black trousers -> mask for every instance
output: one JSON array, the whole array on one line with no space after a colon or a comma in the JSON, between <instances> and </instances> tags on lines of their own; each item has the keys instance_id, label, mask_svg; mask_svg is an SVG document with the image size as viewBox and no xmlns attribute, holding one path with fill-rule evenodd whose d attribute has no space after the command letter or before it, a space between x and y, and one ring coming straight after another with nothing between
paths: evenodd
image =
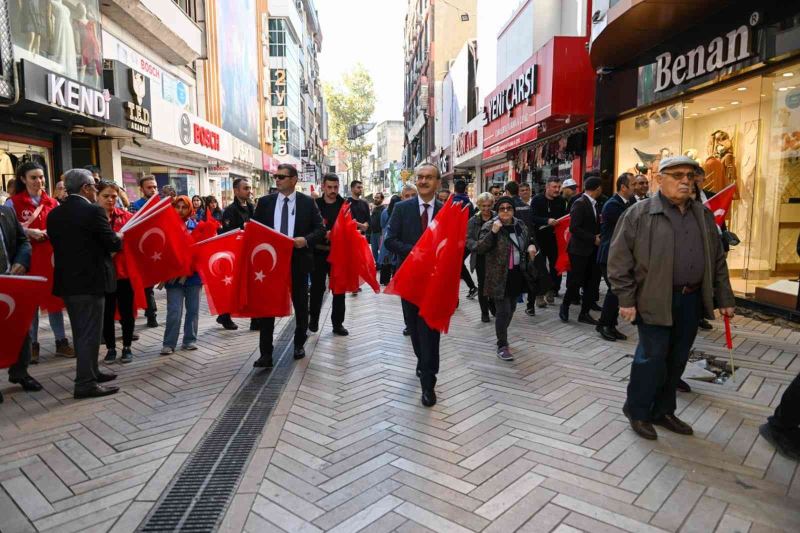
<instances>
[{"instance_id":1,"label":"black trousers","mask_svg":"<svg viewBox=\"0 0 800 533\"><path fill-rule=\"evenodd\" d=\"M595 301L594 292L595 281L600 279L600 272L596 260L596 251L588 256L581 256L570 254L570 262L571 268L567 277L567 290L562 305L568 308L571 302L580 296L580 291L582 288L584 296L581 300L581 315L589 312L591 304ZM599 287L599 282L595 287Z\"/></svg>"},{"instance_id":2,"label":"black trousers","mask_svg":"<svg viewBox=\"0 0 800 533\"><path fill-rule=\"evenodd\" d=\"M101 295L75 295L63 297L70 320L76 358L76 368L75 389L85 388L96 384L99 373L98 358L100 344L102 336L105 297Z\"/></svg>"},{"instance_id":3,"label":"black trousers","mask_svg":"<svg viewBox=\"0 0 800 533\"><path fill-rule=\"evenodd\" d=\"M461 278L466 284L470 290L477 288L472 278L467 265L462 261ZM464 261L469 256L469 252L465 250Z\"/></svg>"},{"instance_id":4,"label":"black trousers","mask_svg":"<svg viewBox=\"0 0 800 533\"><path fill-rule=\"evenodd\" d=\"M485 256L478 256L476 260L476 268L475 268L478 284L478 299L480 308L482 315L489 314L490 308L490 299L484 295L485 273Z\"/></svg>"},{"instance_id":5,"label":"black trousers","mask_svg":"<svg viewBox=\"0 0 800 533\"><path fill-rule=\"evenodd\" d=\"M157 314L157 309L156 302L154 296L154 287L145 288L145 294L147 307L145 311L145 316L149 319L155 319Z\"/></svg>"},{"instance_id":6,"label":"black trousers","mask_svg":"<svg viewBox=\"0 0 800 533\"><path fill-rule=\"evenodd\" d=\"M437 380L436 375L439 370L439 355L440 335L438 331L431 329L419 314L419 308L407 300L401 300L405 323L409 330L414 352L417 358L417 370L420 375L420 381L423 390L429 390L434 388Z\"/></svg>"},{"instance_id":7,"label":"black trousers","mask_svg":"<svg viewBox=\"0 0 800 533\"><path fill-rule=\"evenodd\" d=\"M309 304L307 273L297 274L292 274L292 301L296 322L296 326L294 336L294 344L295 348L303 347L307 339L307 332L309 317L308 302ZM272 317L259 318L261 324L259 340L260 353L262 357L271 356L273 352L273 338L275 318Z\"/></svg>"},{"instance_id":8,"label":"black trousers","mask_svg":"<svg viewBox=\"0 0 800 533\"><path fill-rule=\"evenodd\" d=\"M800 425L800 374L798 374L790 384L783 394L780 404L776 409L774 415L769 418L769 422L771 426L779 430L797 430Z\"/></svg>"},{"instance_id":9,"label":"black trousers","mask_svg":"<svg viewBox=\"0 0 800 533\"><path fill-rule=\"evenodd\" d=\"M327 287L326 281L330 273L330 264L327 260L328 256L321 254L314 254L314 267L311 275L310 304L309 314L312 319L319 319L323 297ZM344 320L346 307L344 294L332 295L332 309L331 320L333 327L342 327Z\"/></svg>"},{"instance_id":10,"label":"black trousers","mask_svg":"<svg viewBox=\"0 0 800 533\"><path fill-rule=\"evenodd\" d=\"M606 293L602 308L602 312L599 320L599 324L605 326L614 327L618 324L619 306L619 302L618 298L612 291L610 282L607 275L607 265L604 264L599 265L600 271L608 289Z\"/></svg>"},{"instance_id":11,"label":"black trousers","mask_svg":"<svg viewBox=\"0 0 800 533\"><path fill-rule=\"evenodd\" d=\"M18 380L28 375L28 367L30 363L31 357L32 342L31 341L30 331L28 331L20 351L19 359L12 365L8 369L9 378ZM37 307L36 311L38 314L39 310Z\"/></svg>"},{"instance_id":12,"label":"black trousers","mask_svg":"<svg viewBox=\"0 0 800 533\"><path fill-rule=\"evenodd\" d=\"M117 279L117 290L113 293L106 293L105 297L103 331L103 335L105 343L107 349L114 349L116 344L114 322L116 309L119 308L120 322L122 329L123 347L131 347L134 328L134 295L132 287L129 280L125 279Z\"/></svg>"},{"instance_id":13,"label":"black trousers","mask_svg":"<svg viewBox=\"0 0 800 533\"><path fill-rule=\"evenodd\" d=\"M558 258L558 248L554 237L542 239L540 243L540 249L546 260L547 272L552 283L552 289L556 294L560 291L562 276L558 274L555 266Z\"/></svg>"}]
</instances>

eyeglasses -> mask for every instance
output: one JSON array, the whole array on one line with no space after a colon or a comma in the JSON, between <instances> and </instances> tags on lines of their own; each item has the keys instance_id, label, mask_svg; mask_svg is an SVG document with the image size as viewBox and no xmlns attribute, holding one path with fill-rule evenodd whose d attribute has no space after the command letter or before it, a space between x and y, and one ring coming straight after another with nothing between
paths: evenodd
<instances>
[{"instance_id":1,"label":"eyeglasses","mask_svg":"<svg viewBox=\"0 0 800 533\"><path fill-rule=\"evenodd\" d=\"M698 174L691 172L677 172L673 173L667 172L661 172L661 174L669 176L674 179L678 181L683 181L684 179L688 179L693 181L697 176Z\"/></svg>"},{"instance_id":2,"label":"eyeglasses","mask_svg":"<svg viewBox=\"0 0 800 533\"><path fill-rule=\"evenodd\" d=\"M514 208L510 206L504 206L498 208L498 212L513 212L514 210Z\"/></svg>"}]
</instances>

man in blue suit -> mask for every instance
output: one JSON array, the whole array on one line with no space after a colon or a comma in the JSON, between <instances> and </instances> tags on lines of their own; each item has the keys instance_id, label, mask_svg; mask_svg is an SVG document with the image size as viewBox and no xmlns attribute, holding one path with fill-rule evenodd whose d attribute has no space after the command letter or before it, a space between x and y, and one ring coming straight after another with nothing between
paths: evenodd
<instances>
[{"instance_id":1,"label":"man in blue suit","mask_svg":"<svg viewBox=\"0 0 800 533\"><path fill-rule=\"evenodd\" d=\"M435 197L440 187L441 177L437 167L430 164L424 164L416 169L416 184L418 195L410 199L397 203L388 224L385 245L387 249L398 257L398 266L403 262L443 205ZM435 386L439 365L439 355L440 333L429 327L423 318L419 316L419 308L410 302L402 300L404 318L410 334L414 351L418 361L416 372L421 381L422 395L421 401L424 406L430 407L436 404Z\"/></svg>"},{"instance_id":2,"label":"man in blue suit","mask_svg":"<svg viewBox=\"0 0 800 533\"><path fill-rule=\"evenodd\" d=\"M607 265L610 245L617 223L624 212L633 202L633 174L625 172L617 178L616 185L617 193L608 200L603 207L601 218L601 240L598 252L598 262L603 278L608 286L608 290L605 297L600 318L596 329L604 339L609 341L626 340L627 336L618 331L616 327L618 322L619 304L617 296L612 292L607 273Z\"/></svg>"}]
</instances>

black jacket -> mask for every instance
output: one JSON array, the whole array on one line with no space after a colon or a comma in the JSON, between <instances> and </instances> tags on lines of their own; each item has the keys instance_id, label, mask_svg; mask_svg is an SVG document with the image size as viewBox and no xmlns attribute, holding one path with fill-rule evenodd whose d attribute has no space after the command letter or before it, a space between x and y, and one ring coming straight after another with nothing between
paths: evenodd
<instances>
[{"instance_id":1,"label":"black jacket","mask_svg":"<svg viewBox=\"0 0 800 533\"><path fill-rule=\"evenodd\" d=\"M9 268L15 264L19 264L25 267L27 272L30 268L31 259L32 253L32 247L25 234L24 230L16 217L15 211L8 207L0 206L0 227L8 256Z\"/></svg>"},{"instance_id":2,"label":"black jacket","mask_svg":"<svg viewBox=\"0 0 800 533\"><path fill-rule=\"evenodd\" d=\"M398 266L403 262L423 233L420 214L419 201L416 196L407 200L399 202L395 206L387 227L387 232L384 243L387 249L398 256ZM437 215L443 204L438 200L433 199L433 213L431 220Z\"/></svg>"},{"instance_id":3,"label":"black jacket","mask_svg":"<svg viewBox=\"0 0 800 533\"><path fill-rule=\"evenodd\" d=\"M543 192L533 197L531 203L531 216L535 229L534 234L541 244L546 245L555 244L555 234L553 228L548 225L548 220L552 218L557 220L567 215L568 213L566 200L560 195L550 201Z\"/></svg>"},{"instance_id":4,"label":"black jacket","mask_svg":"<svg viewBox=\"0 0 800 533\"><path fill-rule=\"evenodd\" d=\"M368 234L376 234L380 235L382 232L380 221L382 212L387 208L383 204L378 206L374 206L370 215L369 221L369 225Z\"/></svg>"},{"instance_id":5,"label":"black jacket","mask_svg":"<svg viewBox=\"0 0 800 533\"><path fill-rule=\"evenodd\" d=\"M592 255L595 251L595 236L600 234L599 217L595 215L595 210L589 199L585 194L581 194L573 203L570 213L570 239L568 245L568 253L579 256L587 257Z\"/></svg>"},{"instance_id":6,"label":"black jacket","mask_svg":"<svg viewBox=\"0 0 800 533\"><path fill-rule=\"evenodd\" d=\"M624 212L631 204L625 202L623 198L616 194L604 203L601 218L601 242L598 251L598 264L607 264L610 245L617 223Z\"/></svg>"},{"instance_id":7,"label":"black jacket","mask_svg":"<svg viewBox=\"0 0 800 533\"><path fill-rule=\"evenodd\" d=\"M341 196L337 195L336 201L330 205L325 202L324 197L320 197L314 200L322 217L323 225L326 233L332 230L338 218L338 216L345 201ZM328 255L330 250L330 243L328 239L324 236L314 245L313 250L314 254L321 255Z\"/></svg>"},{"instance_id":8,"label":"black jacket","mask_svg":"<svg viewBox=\"0 0 800 533\"><path fill-rule=\"evenodd\" d=\"M304 237L307 242L307 246L303 248L295 248L292 257L292 276L309 274L313 268L313 247L325 237L325 230L319 210L311 197L297 191L295 210L296 208L295 218L294 233L291 237ZM274 216L278 198L281 193L273 193L260 199L255 209L252 219L274 229Z\"/></svg>"},{"instance_id":9,"label":"black jacket","mask_svg":"<svg viewBox=\"0 0 800 533\"><path fill-rule=\"evenodd\" d=\"M355 199L351 197L347 199L347 201L351 207L351 212L353 219L360 223L369 223L370 211L369 204L365 200L359 199Z\"/></svg>"},{"instance_id":10,"label":"black jacket","mask_svg":"<svg viewBox=\"0 0 800 533\"><path fill-rule=\"evenodd\" d=\"M254 205L248 201L246 207L241 206L238 200L234 199L234 201L224 209L222 216L222 227L220 231L222 233L242 229L245 223L253 217L254 211Z\"/></svg>"},{"instance_id":11,"label":"black jacket","mask_svg":"<svg viewBox=\"0 0 800 533\"><path fill-rule=\"evenodd\" d=\"M54 275L53 294L60 297L79 295L101 295L115 291L116 286L116 275L111 254L120 250L123 243L112 229L105 211L100 207L77 195L70 195L64 203L51 211L47 219L47 232L54 250Z\"/></svg>"},{"instance_id":12,"label":"black jacket","mask_svg":"<svg viewBox=\"0 0 800 533\"><path fill-rule=\"evenodd\" d=\"M534 233L534 225L531 206L527 205L518 195L511 198L513 198L515 210L514 213L514 217L525 223L531 235Z\"/></svg>"}]
</instances>

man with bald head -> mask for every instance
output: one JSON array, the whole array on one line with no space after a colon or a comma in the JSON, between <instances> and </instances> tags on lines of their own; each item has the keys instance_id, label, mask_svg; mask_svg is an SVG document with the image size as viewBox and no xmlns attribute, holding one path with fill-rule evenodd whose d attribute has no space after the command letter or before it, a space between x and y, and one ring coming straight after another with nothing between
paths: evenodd
<instances>
[{"instance_id":1,"label":"man with bald head","mask_svg":"<svg viewBox=\"0 0 800 533\"><path fill-rule=\"evenodd\" d=\"M385 245L387 249L398 256L398 268L406 258L443 205L435 196L440 187L441 177L438 168L431 164L423 164L415 170L416 178L417 196L397 203L388 224ZM422 393L421 401L424 406L431 407L436 403L435 387L439 364L439 353L440 333L429 327L425 321L419 314L419 308L410 302L402 299L404 319L410 334L417 361L416 375L420 378Z\"/></svg>"}]
</instances>

